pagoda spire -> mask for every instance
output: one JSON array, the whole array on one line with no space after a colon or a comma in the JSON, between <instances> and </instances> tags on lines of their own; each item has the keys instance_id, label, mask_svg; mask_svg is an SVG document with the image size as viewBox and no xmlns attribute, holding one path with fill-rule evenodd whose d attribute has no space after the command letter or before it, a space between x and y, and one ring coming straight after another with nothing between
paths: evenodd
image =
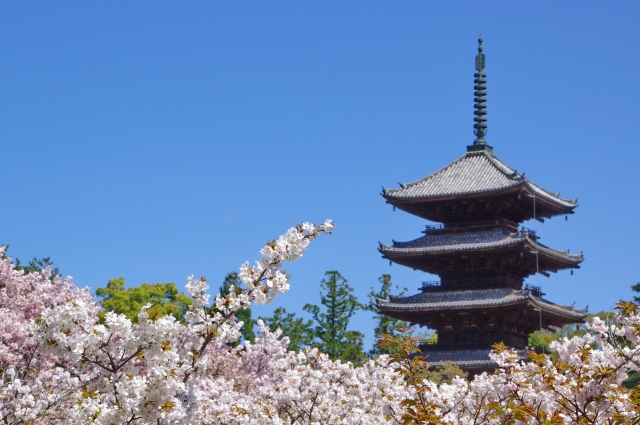
<instances>
[{"instance_id":1,"label":"pagoda spire","mask_svg":"<svg viewBox=\"0 0 640 425\"><path fill-rule=\"evenodd\" d=\"M475 61L475 66L477 71L474 75L475 79L474 80L474 95L475 109L474 114L475 116L474 133L477 137L473 145L486 145L487 143L484 137L487 133L486 102L486 74L482 72L485 66L485 55L483 54L482 35L478 40L479 46Z\"/></svg>"}]
</instances>

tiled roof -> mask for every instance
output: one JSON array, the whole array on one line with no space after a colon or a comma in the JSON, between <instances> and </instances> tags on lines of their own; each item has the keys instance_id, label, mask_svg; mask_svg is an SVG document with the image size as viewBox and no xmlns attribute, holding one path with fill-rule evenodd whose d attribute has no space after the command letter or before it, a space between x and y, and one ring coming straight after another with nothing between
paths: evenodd
<instances>
[{"instance_id":1,"label":"tiled roof","mask_svg":"<svg viewBox=\"0 0 640 425\"><path fill-rule=\"evenodd\" d=\"M564 251L555 250L538 243L530 237L530 233L526 231L520 231L512 233L504 229L494 229L486 231L448 234L429 234L409 242L399 242L393 241L393 245L380 244L380 253L385 254L415 254L438 253L496 248L528 242L534 249L576 264L584 260L582 254L570 254Z\"/></svg>"},{"instance_id":2,"label":"tiled roof","mask_svg":"<svg viewBox=\"0 0 640 425\"><path fill-rule=\"evenodd\" d=\"M469 349L465 350L454 350L432 351L423 351L422 354L431 367L441 366L444 361L450 361L462 368L477 367L498 367L497 363L493 362L489 356L491 349ZM516 351L516 353L520 359L527 359L527 354L526 350Z\"/></svg>"},{"instance_id":3,"label":"tiled roof","mask_svg":"<svg viewBox=\"0 0 640 425\"><path fill-rule=\"evenodd\" d=\"M443 362L450 361L461 367L474 367L493 366L497 367L497 363L492 361L489 356L491 349L473 349L471 350L455 350L433 351L425 351L421 353L430 366L441 366Z\"/></svg>"},{"instance_id":4,"label":"tiled roof","mask_svg":"<svg viewBox=\"0 0 640 425\"><path fill-rule=\"evenodd\" d=\"M408 297L396 298L389 300L377 299L377 307L383 311L433 311L458 308L471 308L496 307L523 303L527 303L547 311L551 311L574 318L583 319L588 314L586 309L575 309L571 306L562 306L532 295L530 291L526 289L517 290L510 288L490 288L492 289L468 290L459 290L443 292L427 292Z\"/></svg>"},{"instance_id":5,"label":"tiled roof","mask_svg":"<svg viewBox=\"0 0 640 425\"><path fill-rule=\"evenodd\" d=\"M534 184L494 156L485 152L471 152L464 155L443 168L417 181L403 185L398 189L385 189L383 194L388 200L399 199L415 199L487 192L505 189L520 185L526 185L539 196L543 197L567 207L573 208L577 205L575 201L560 198L555 194L547 191Z\"/></svg>"},{"instance_id":6,"label":"tiled roof","mask_svg":"<svg viewBox=\"0 0 640 425\"><path fill-rule=\"evenodd\" d=\"M391 310L427 310L463 307L471 307L494 306L516 303L528 299L527 293L509 288L490 288L492 289L474 290L460 290L444 292L428 292L417 294L417 295L389 300L378 299L378 307Z\"/></svg>"},{"instance_id":7,"label":"tiled roof","mask_svg":"<svg viewBox=\"0 0 640 425\"><path fill-rule=\"evenodd\" d=\"M415 182L404 185L404 188L387 190L387 196L394 198L418 198L489 191L510 187L521 183L520 178L509 178L515 172L506 166L498 168L488 155L481 153L468 153L434 173Z\"/></svg>"},{"instance_id":8,"label":"tiled roof","mask_svg":"<svg viewBox=\"0 0 640 425\"><path fill-rule=\"evenodd\" d=\"M495 229L487 231L447 234L428 234L415 240L407 242L401 242L393 241L393 251L400 253L428 252L435 251L439 252L444 251L453 251L484 248L502 246L516 244L523 241L524 236L519 233L512 233L503 229Z\"/></svg>"}]
</instances>

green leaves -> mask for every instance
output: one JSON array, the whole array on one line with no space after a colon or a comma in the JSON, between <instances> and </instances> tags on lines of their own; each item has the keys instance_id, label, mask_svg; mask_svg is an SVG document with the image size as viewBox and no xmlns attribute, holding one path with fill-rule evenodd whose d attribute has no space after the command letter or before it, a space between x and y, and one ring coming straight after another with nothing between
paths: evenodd
<instances>
[{"instance_id":1,"label":"green leaves","mask_svg":"<svg viewBox=\"0 0 640 425\"><path fill-rule=\"evenodd\" d=\"M376 343L373 348L369 351L369 356L374 356L384 354L393 354L388 348L383 348L379 343L383 335L397 335L396 329L406 327L407 323L401 320L397 319L381 314L377 314L375 319L376 321L375 333ZM391 281L391 275L387 274L383 274L379 279L381 286L379 291L375 292L373 287L367 296L369 300L367 304L363 306L364 310L378 313L378 311L376 299L388 299L393 298L392 291L393 285ZM394 296L403 296L405 291L401 291Z\"/></svg>"},{"instance_id":2,"label":"green leaves","mask_svg":"<svg viewBox=\"0 0 640 425\"><path fill-rule=\"evenodd\" d=\"M179 292L174 283L143 284L138 286L125 289L125 279L121 277L109 280L106 287L101 287L96 290L96 296L103 298L100 302L103 309L98 315L102 321L106 313L111 312L125 315L128 319L135 321L143 306L147 304L153 305L147 311L151 320L164 316L171 315L181 322L191 302L189 297Z\"/></svg>"},{"instance_id":3,"label":"green leaves","mask_svg":"<svg viewBox=\"0 0 640 425\"><path fill-rule=\"evenodd\" d=\"M25 274L27 274L41 271L42 270L49 266L51 267L51 279L56 276L60 275L59 269L57 267L53 268L53 261L51 261L50 257L44 257L39 259L33 256L33 259L25 266L22 265L19 259L15 258L16 269L23 270Z\"/></svg>"},{"instance_id":4,"label":"green leaves","mask_svg":"<svg viewBox=\"0 0 640 425\"><path fill-rule=\"evenodd\" d=\"M636 293L640 292L640 282L636 283L636 284L631 286L632 291L636 292ZM640 296L634 296L633 300L635 303L639 303L640 301Z\"/></svg>"}]
</instances>

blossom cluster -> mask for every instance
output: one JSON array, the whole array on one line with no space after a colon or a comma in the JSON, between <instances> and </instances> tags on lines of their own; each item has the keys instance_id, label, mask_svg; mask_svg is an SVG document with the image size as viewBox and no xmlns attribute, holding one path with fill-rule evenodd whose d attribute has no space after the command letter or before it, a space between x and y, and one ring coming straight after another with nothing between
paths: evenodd
<instances>
[{"instance_id":1,"label":"blossom cluster","mask_svg":"<svg viewBox=\"0 0 640 425\"><path fill-rule=\"evenodd\" d=\"M87 289L79 289L68 280L52 275L50 266L39 272L25 274L22 270L18 270L9 257L4 256L6 248L0 246L0 417L4 423L19 423L37 418L47 411L47 417L63 417L63 411L70 400L69 395L82 386L81 378L70 364L54 356L48 356L43 353L39 337L31 326L44 314L52 313L54 307L73 300L83 303L89 316L95 316L98 309Z\"/></svg>"},{"instance_id":2,"label":"blossom cluster","mask_svg":"<svg viewBox=\"0 0 640 425\"><path fill-rule=\"evenodd\" d=\"M331 220L320 225L304 224L291 229L283 236L266 244L255 266L244 263L239 270L243 288L230 288L228 296L216 295L214 305L210 307L206 278L188 278L187 289L193 300L183 323L170 316L151 318L144 307L135 324L124 316L108 312L100 322L97 316L98 307L86 290L79 290L70 281L51 276L48 268L39 273L25 274L13 266L7 257L0 260L0 424L185 424L407 424L430 423L453 424L525 424L640 423L640 399L636 390L622 386L629 373L640 369L640 315L635 304L623 304L613 324L596 319L589 325L591 334L555 342L552 347L558 358L532 353L530 361L524 362L505 346L497 346L491 358L500 366L495 373L478 375L471 382L461 379L439 385L424 379L427 362L409 354L412 343L402 340L405 356L380 356L356 367L347 362L333 361L316 349L287 352L288 338L258 322L261 337L234 348L242 323L237 321L233 313L254 303L266 303L289 289L289 277L281 265L301 257L311 240L334 229Z\"/></svg>"}]
</instances>

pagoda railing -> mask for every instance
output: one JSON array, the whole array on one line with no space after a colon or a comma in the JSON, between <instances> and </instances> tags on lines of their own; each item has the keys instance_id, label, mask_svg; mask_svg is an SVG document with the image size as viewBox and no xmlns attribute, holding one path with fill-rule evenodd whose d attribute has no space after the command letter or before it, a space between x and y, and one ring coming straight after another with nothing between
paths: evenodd
<instances>
[{"instance_id":1,"label":"pagoda railing","mask_svg":"<svg viewBox=\"0 0 640 425\"><path fill-rule=\"evenodd\" d=\"M525 290L529 291L535 296L539 298L547 294L542 293L541 290L542 288L539 286L537 286L529 284L524 284L523 287Z\"/></svg>"},{"instance_id":2,"label":"pagoda railing","mask_svg":"<svg viewBox=\"0 0 640 425\"><path fill-rule=\"evenodd\" d=\"M440 224L430 225L426 225L424 233L439 233L446 230L461 231L501 227L505 227L514 232L519 231L527 233L533 236L537 239L537 235L536 230L531 229L524 226L518 226L518 224L509 220L503 219L497 219L493 220L483 220Z\"/></svg>"},{"instance_id":3,"label":"pagoda railing","mask_svg":"<svg viewBox=\"0 0 640 425\"><path fill-rule=\"evenodd\" d=\"M438 342L434 344L426 342L421 343L419 347L423 351L430 351L441 350L444 348L453 349L457 349L465 347L480 346L484 346L488 348L493 344L503 341L506 345L518 347L524 347L527 342L524 336L514 334L505 332L496 332L491 334L487 334L468 332L457 332L455 333L446 333L438 334Z\"/></svg>"},{"instance_id":4,"label":"pagoda railing","mask_svg":"<svg viewBox=\"0 0 640 425\"><path fill-rule=\"evenodd\" d=\"M536 239L537 239L537 235L536 230L530 229L523 226L520 226L520 231L527 233L531 235Z\"/></svg>"},{"instance_id":5,"label":"pagoda railing","mask_svg":"<svg viewBox=\"0 0 640 425\"><path fill-rule=\"evenodd\" d=\"M478 288L505 287L510 287L514 289L518 289L522 287L522 282L521 280L503 276L495 276L491 277L477 277L459 278L447 279L444 283L441 281L423 281L420 290L423 292L436 292L449 290Z\"/></svg>"},{"instance_id":6,"label":"pagoda railing","mask_svg":"<svg viewBox=\"0 0 640 425\"><path fill-rule=\"evenodd\" d=\"M426 232L448 229L462 229L475 228L482 227L482 228L495 226L498 227L507 227L515 231L518 229L518 224L509 220L505 219L496 219L492 220L483 220L471 221L448 223L432 225L426 225Z\"/></svg>"}]
</instances>

